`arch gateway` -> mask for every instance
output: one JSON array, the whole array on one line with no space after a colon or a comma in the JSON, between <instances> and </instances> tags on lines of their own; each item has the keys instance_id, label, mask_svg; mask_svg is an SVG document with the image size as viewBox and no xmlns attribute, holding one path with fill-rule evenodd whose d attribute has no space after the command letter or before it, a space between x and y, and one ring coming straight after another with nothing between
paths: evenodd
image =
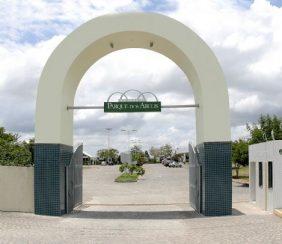
<instances>
[{"instance_id":1,"label":"arch gateway","mask_svg":"<svg viewBox=\"0 0 282 244\"><path fill-rule=\"evenodd\" d=\"M214 54L201 38L186 26L175 20L163 15L152 13L128 13L102 16L89 21L75 30L62 41L50 56L42 72L38 88L36 107L35 134L35 213L45 215L61 215L67 212L66 207L67 198L66 189L66 169L73 154L73 111L66 108L73 105L75 94L79 83L85 73L91 65L104 56L114 51L129 48L144 48L160 53L171 59L184 71L192 85L195 101L199 106L196 110L196 155L201 165L201 170L193 173L200 177L200 183L196 187L201 200L200 212L208 216L231 215L232 202L231 155L229 104L227 86L220 66Z\"/></svg>"}]
</instances>

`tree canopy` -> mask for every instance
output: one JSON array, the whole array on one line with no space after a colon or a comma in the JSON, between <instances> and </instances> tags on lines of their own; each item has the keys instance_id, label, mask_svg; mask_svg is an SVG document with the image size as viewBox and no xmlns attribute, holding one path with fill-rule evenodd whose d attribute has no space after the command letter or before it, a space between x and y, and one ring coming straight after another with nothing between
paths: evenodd
<instances>
[{"instance_id":1,"label":"tree canopy","mask_svg":"<svg viewBox=\"0 0 282 244\"><path fill-rule=\"evenodd\" d=\"M161 152L160 148L157 148L152 146L149 151L150 152L150 156L151 154L154 158L159 157L161 156Z\"/></svg>"},{"instance_id":2,"label":"tree canopy","mask_svg":"<svg viewBox=\"0 0 282 244\"><path fill-rule=\"evenodd\" d=\"M145 161L145 153L143 152L141 147L137 145L135 145L131 148L130 152L131 151L132 160L135 161L137 161L139 163L144 163Z\"/></svg>"},{"instance_id":3,"label":"tree canopy","mask_svg":"<svg viewBox=\"0 0 282 244\"><path fill-rule=\"evenodd\" d=\"M17 134L7 133L3 127L0 127L0 165L15 166L28 166L33 164L31 151L29 149L29 144L24 142L20 142L19 140L19 136Z\"/></svg>"},{"instance_id":4,"label":"tree canopy","mask_svg":"<svg viewBox=\"0 0 282 244\"><path fill-rule=\"evenodd\" d=\"M162 156L169 157L171 157L173 152L172 146L170 144L166 144L164 145L159 148L155 147L151 147L150 149L150 153L154 158Z\"/></svg>"},{"instance_id":5,"label":"tree canopy","mask_svg":"<svg viewBox=\"0 0 282 244\"><path fill-rule=\"evenodd\" d=\"M239 168L248 165L248 144L254 144L272 140L282 140L282 119L275 115L271 116L267 114L268 115L261 115L259 118L257 123L247 124L247 129L250 134L249 140L241 139L232 142L232 162L236 170L236 174L238 178Z\"/></svg>"},{"instance_id":6,"label":"tree canopy","mask_svg":"<svg viewBox=\"0 0 282 244\"><path fill-rule=\"evenodd\" d=\"M248 146L249 144L247 140L240 139L233 142L232 143L232 162L236 170L236 173L238 179L239 171L240 167L247 166L248 164Z\"/></svg>"},{"instance_id":7,"label":"tree canopy","mask_svg":"<svg viewBox=\"0 0 282 244\"><path fill-rule=\"evenodd\" d=\"M168 157L172 156L172 154L173 150L171 145L170 144L166 144L160 148L161 152L161 156L162 155L166 157Z\"/></svg>"},{"instance_id":8,"label":"tree canopy","mask_svg":"<svg viewBox=\"0 0 282 244\"><path fill-rule=\"evenodd\" d=\"M267 114L268 115L261 115L257 123L251 124L253 125L247 124L247 128L250 133L250 138L249 143L252 144L263 142L275 139L276 140L282 140L282 119L278 117L275 115L271 116Z\"/></svg>"},{"instance_id":9,"label":"tree canopy","mask_svg":"<svg viewBox=\"0 0 282 244\"><path fill-rule=\"evenodd\" d=\"M119 151L117 149L111 148L109 149L102 149L98 150L97 155L99 158L104 159L110 158L114 160L117 160L119 155Z\"/></svg>"}]
</instances>

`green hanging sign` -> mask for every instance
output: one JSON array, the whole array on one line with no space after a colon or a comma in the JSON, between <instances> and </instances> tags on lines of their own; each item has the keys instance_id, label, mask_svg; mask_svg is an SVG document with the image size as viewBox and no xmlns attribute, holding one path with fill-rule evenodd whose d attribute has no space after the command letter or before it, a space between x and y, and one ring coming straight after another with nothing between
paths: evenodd
<instances>
[{"instance_id":1,"label":"green hanging sign","mask_svg":"<svg viewBox=\"0 0 282 244\"><path fill-rule=\"evenodd\" d=\"M121 102L104 102L104 112L107 113L121 113L140 112L161 112L161 102L157 101L123 101Z\"/></svg>"}]
</instances>

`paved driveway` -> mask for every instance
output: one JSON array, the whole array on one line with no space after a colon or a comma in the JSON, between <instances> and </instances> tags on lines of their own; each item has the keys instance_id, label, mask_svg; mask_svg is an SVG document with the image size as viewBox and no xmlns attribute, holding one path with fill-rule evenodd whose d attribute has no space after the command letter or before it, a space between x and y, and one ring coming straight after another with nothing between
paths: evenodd
<instances>
[{"instance_id":1,"label":"paved driveway","mask_svg":"<svg viewBox=\"0 0 282 244\"><path fill-rule=\"evenodd\" d=\"M189 202L189 182L187 165L183 168L168 168L158 164L154 165L145 165L146 173L137 183L127 184L119 184L112 181L119 175L119 172L117 166L96 166L84 167L84 184L83 193L84 201L93 204L155 204L183 204L187 205ZM233 202L237 202L248 201L249 197L248 188L235 183L233 183Z\"/></svg>"},{"instance_id":2,"label":"paved driveway","mask_svg":"<svg viewBox=\"0 0 282 244\"><path fill-rule=\"evenodd\" d=\"M114 178L119 174L116 166L98 166L84 168L84 205L72 214L59 217L36 216L32 214L14 213L0 213L0 243L282 243L282 219L271 214L260 211L248 202L248 189L233 185L234 215L225 217L203 217L194 212L189 205L188 192L188 169L172 169L166 168L161 165L146 165L146 174L138 183L114 183Z\"/></svg>"}]
</instances>

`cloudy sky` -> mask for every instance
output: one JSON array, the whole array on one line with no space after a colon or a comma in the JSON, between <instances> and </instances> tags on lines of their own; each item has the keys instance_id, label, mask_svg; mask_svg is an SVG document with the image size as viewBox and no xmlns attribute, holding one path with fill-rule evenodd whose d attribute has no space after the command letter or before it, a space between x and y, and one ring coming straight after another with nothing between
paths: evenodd
<instances>
[{"instance_id":1,"label":"cloudy sky","mask_svg":"<svg viewBox=\"0 0 282 244\"><path fill-rule=\"evenodd\" d=\"M0 0L0 126L4 126L8 131L19 133L24 140L34 136L34 118L36 90L40 74L49 55L66 35L85 22L102 14L133 11L158 12L177 19L191 28L212 48L222 66L228 84L230 101L232 132L232 139L248 136L245 128L246 122L255 122L261 113L282 115L282 0L136 0L60 0L10 0L12 1ZM179 104L194 103L190 84L183 72L172 61L161 55L144 49L125 49L107 55L92 66L83 77L76 95L76 105L101 105L112 92L133 89L154 92L164 104ZM75 113L75 142L83 141L87 152L94 154L98 148L107 147L107 136L105 128L112 128L111 137L111 146L123 151L128 147L127 137L120 129L138 130L130 135L131 143L140 143L145 150L152 145L157 146L168 143L181 150L187 149L188 142L195 142L195 118L193 109L166 110L161 113L133 114L105 114L101 111L79 111Z\"/></svg>"}]
</instances>

